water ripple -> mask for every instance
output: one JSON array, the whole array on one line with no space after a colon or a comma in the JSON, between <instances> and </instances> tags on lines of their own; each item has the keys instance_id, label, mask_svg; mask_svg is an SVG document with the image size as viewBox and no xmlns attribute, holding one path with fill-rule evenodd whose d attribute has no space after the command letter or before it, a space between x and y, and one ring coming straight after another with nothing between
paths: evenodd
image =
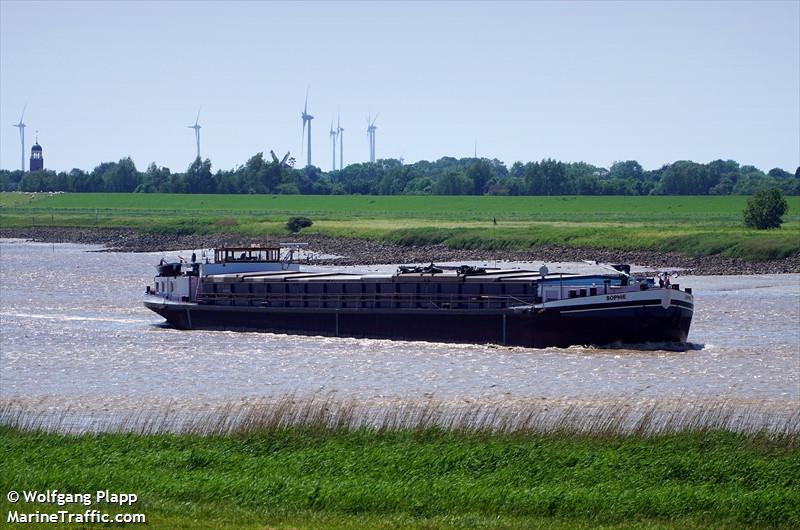
<instances>
[{"instance_id":1,"label":"water ripple","mask_svg":"<svg viewBox=\"0 0 800 530\"><path fill-rule=\"evenodd\" d=\"M681 284L694 288L697 308L688 346L676 349L667 344L646 345L645 349L583 347L536 349L513 347L207 331L180 331L161 326L162 319L141 306L142 287L151 281L158 255L86 252L81 245L45 245L0 241L0 314L1 330L0 398L87 400L98 403L151 400L207 402L321 393L362 400L420 399L474 400L565 399L685 399L693 396L797 404L800 398L800 275L681 277Z\"/></svg>"}]
</instances>

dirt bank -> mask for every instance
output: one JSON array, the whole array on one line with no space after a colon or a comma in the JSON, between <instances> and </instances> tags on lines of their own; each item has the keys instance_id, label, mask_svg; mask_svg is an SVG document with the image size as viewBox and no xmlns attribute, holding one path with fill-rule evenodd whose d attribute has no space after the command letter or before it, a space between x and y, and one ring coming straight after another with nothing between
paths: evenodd
<instances>
[{"instance_id":1,"label":"dirt bank","mask_svg":"<svg viewBox=\"0 0 800 530\"><path fill-rule=\"evenodd\" d=\"M276 245L290 240L306 242L311 249L323 253L344 256L325 263L344 265L356 265L489 260L569 262L587 259L610 263L629 263L656 268L682 268L701 275L800 273L800 254L785 259L751 262L737 258L714 256L694 258L680 254L647 250L625 251L603 249L542 246L523 251L509 250L488 251L484 250L452 249L442 245L407 247L376 241L315 235L301 235L293 237L274 237L252 238L234 234L195 235L147 234L125 229L92 229L60 227L39 227L22 229L0 229L0 237L27 239L40 242L62 242L103 245L111 250L129 252L149 252L245 245L255 243Z\"/></svg>"}]
</instances>

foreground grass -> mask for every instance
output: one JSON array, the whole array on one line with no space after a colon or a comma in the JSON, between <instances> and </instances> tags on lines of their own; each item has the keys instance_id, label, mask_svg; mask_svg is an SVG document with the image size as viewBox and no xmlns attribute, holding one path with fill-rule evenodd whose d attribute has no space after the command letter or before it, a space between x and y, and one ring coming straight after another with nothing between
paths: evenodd
<instances>
[{"instance_id":1,"label":"foreground grass","mask_svg":"<svg viewBox=\"0 0 800 530\"><path fill-rule=\"evenodd\" d=\"M145 512L152 527L181 528L592 528L604 525L613 528L690 528L797 527L800 523L800 456L796 436L776 438L719 431L688 432L654 436L627 435L606 437L452 432L435 429L390 431L287 428L225 436L114 434L58 435L3 428L0 432L0 490L59 490L63 492L93 492L99 489L137 493L141 500L133 511ZM54 511L53 507L17 504L14 509ZM2 515L12 506L3 498Z\"/></svg>"},{"instance_id":2,"label":"foreground grass","mask_svg":"<svg viewBox=\"0 0 800 530\"><path fill-rule=\"evenodd\" d=\"M304 233L374 239L405 245L444 244L453 248L503 249L522 250L545 244L584 248L672 251L694 256L723 255L755 260L782 258L800 252L800 197L787 197L790 206L783 229L766 231L744 229L741 214L748 197L570 197L310 196L180 195L159 194L83 194L33 195L5 193L0 194L0 225L5 227L60 226L111 228L124 227L159 233L191 234L232 233L250 236L286 236L285 220L294 215L310 216L316 224Z\"/></svg>"}]
</instances>

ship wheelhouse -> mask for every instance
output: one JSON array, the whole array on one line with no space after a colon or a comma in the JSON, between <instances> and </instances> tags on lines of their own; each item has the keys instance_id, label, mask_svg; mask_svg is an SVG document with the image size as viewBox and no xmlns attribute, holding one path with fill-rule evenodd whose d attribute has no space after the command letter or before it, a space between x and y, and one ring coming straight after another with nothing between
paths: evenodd
<instances>
[{"instance_id":1,"label":"ship wheelhouse","mask_svg":"<svg viewBox=\"0 0 800 530\"><path fill-rule=\"evenodd\" d=\"M147 286L147 294L170 301L191 302L196 301L202 283L201 278L210 277L221 274L236 274L278 271L299 271L299 264L293 260L296 244L286 254L281 254L281 248L277 247L252 246L246 247L222 247L213 251L213 259L208 258L205 251L199 261L193 252L190 261L183 257L177 262L166 262L163 258L157 267L158 273L154 278L154 286Z\"/></svg>"}]
</instances>

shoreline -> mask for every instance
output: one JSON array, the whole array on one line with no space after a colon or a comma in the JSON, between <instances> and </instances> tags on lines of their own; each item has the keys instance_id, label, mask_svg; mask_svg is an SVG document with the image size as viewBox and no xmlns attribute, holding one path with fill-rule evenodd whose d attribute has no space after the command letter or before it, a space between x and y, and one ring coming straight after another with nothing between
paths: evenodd
<instances>
[{"instance_id":1,"label":"shoreline","mask_svg":"<svg viewBox=\"0 0 800 530\"><path fill-rule=\"evenodd\" d=\"M485 261L490 260L519 261L578 262L589 259L607 263L628 263L654 269L682 269L684 274L705 275L734 275L800 273L800 254L777 260L749 261L738 258L715 255L695 258L678 253L644 250L627 251L606 249L551 246L541 246L527 250L509 250L453 249L441 244L407 247L381 241L350 238L340 238L317 234L299 234L293 237L250 237L237 234L221 234L191 235L143 233L130 229L54 227L37 227L33 228L0 228L0 238L18 238L36 242L89 244L102 245L115 252L153 252L257 244L279 245L289 239L305 242L315 251L340 257L316 261L328 265L370 265L456 261Z\"/></svg>"}]
</instances>

